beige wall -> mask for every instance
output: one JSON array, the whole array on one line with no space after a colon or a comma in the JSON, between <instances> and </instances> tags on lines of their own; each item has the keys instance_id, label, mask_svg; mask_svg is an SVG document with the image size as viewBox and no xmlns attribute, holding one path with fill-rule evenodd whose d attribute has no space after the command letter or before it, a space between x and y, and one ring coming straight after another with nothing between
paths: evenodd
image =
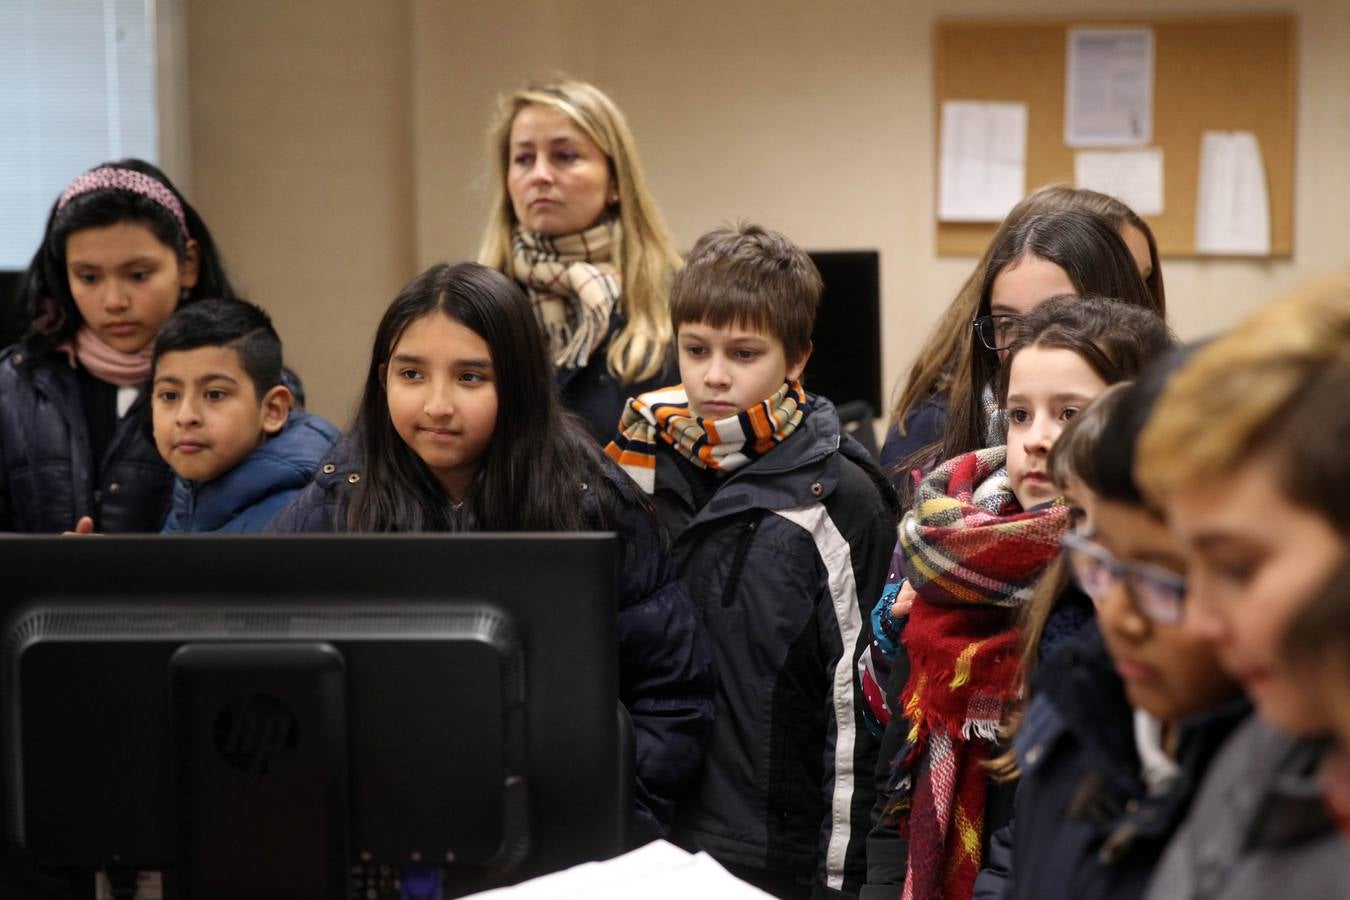
<instances>
[{"instance_id":1,"label":"beige wall","mask_svg":"<svg viewBox=\"0 0 1350 900\"><path fill-rule=\"evenodd\" d=\"M238 0L190 0L188 9L193 197L211 224L244 286L275 313L293 363L309 384L313 409L344 422L365 361L374 321L404 280L426 264L475 254L486 202L484 135L494 96L532 77L562 70L597 82L614 96L630 118L656 198L682 247L718 223L746 216L782 229L808 249L877 248L882 257L885 388L888 393L973 261L935 257L931 29L939 16L1006 16L1006 3L978 0L849 3L700 0L673 3L576 0L478 2L293 0L284 4ZM1294 259L1285 261L1164 261L1170 309L1176 329L1187 338L1215 330L1302 278L1350 265L1344 217L1350 208L1350 4L1340 0L1294 0L1284 6L1299 13L1300 75ZM1269 11L1268 2L1135 0L1116 7L1134 14ZM1092 6L1070 0L1027 0L1017 7L1022 15L1081 16Z\"/></svg>"},{"instance_id":2,"label":"beige wall","mask_svg":"<svg viewBox=\"0 0 1350 900\"><path fill-rule=\"evenodd\" d=\"M187 5L192 199L212 230L238 289L270 311L286 346L287 362L303 376L313 410L344 424L368 362L368 341L384 307L415 267L412 158L410 11L406 4L327 0L320 2L222 2L203 0Z\"/></svg>"}]
</instances>

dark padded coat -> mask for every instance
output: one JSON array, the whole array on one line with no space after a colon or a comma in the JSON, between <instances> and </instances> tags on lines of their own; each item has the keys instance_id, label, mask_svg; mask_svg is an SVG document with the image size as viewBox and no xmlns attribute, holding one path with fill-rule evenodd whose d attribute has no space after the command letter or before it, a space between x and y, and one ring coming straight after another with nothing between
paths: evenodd
<instances>
[{"instance_id":1,"label":"dark padded coat","mask_svg":"<svg viewBox=\"0 0 1350 900\"><path fill-rule=\"evenodd\" d=\"M1133 712L1094 620L1042 664L1033 677L1033 700L1014 739L1021 776L1016 789L1013 823L994 836L973 896L979 900L999 898L1136 898L1142 896L1165 847L1187 812L1200 780L1220 746L1251 710L1243 699L1191 718L1181 725L1177 758L1180 773L1161 794L1149 794L1142 780L1134 733Z\"/></svg>"},{"instance_id":2,"label":"dark padded coat","mask_svg":"<svg viewBox=\"0 0 1350 900\"><path fill-rule=\"evenodd\" d=\"M149 410L145 391L118 422L102 459L94 460L80 392L79 377L62 352L51 352L34 358L21 343L0 352L0 531L54 533L71 530L81 516L93 517L96 532L159 532L168 511L173 474L156 449L149 428Z\"/></svg>"},{"instance_id":3,"label":"dark padded coat","mask_svg":"<svg viewBox=\"0 0 1350 900\"><path fill-rule=\"evenodd\" d=\"M592 354L587 365L580 369L557 369L555 375L563 405L583 419L598 443L603 446L613 438L628 398L679 383L680 378L673 351L668 355L666 366L653 377L633 384L626 384L609 371L606 356L609 344L608 340ZM611 317L609 332L610 339L623 327L624 317L615 311Z\"/></svg>"},{"instance_id":4,"label":"dark padded coat","mask_svg":"<svg viewBox=\"0 0 1350 900\"><path fill-rule=\"evenodd\" d=\"M657 455L654 500L675 541L675 555L684 585L706 620L718 668L717 723L696 797L682 807L674 839L732 865L810 880L818 894L854 895L862 883L877 742L864 725L857 661L869 642L868 616L883 583L896 532L896 502L888 481L858 443L843 433L830 401L813 396L809 415L793 435L762 457L722 479L695 468L664 447Z\"/></svg>"},{"instance_id":5,"label":"dark padded coat","mask_svg":"<svg viewBox=\"0 0 1350 900\"><path fill-rule=\"evenodd\" d=\"M902 464L913 454L925 447L942 440L948 419L949 397L945 394L936 394L919 401L907 414L904 421L906 433L902 436L894 423L888 428L880 454L881 467L891 478L899 494L906 495L912 492L912 477L908 470L902 470Z\"/></svg>"},{"instance_id":6,"label":"dark padded coat","mask_svg":"<svg viewBox=\"0 0 1350 900\"><path fill-rule=\"evenodd\" d=\"M686 794L700 766L713 718L714 670L706 631L676 578L667 539L630 479L605 457L603 501L595 490L582 485L584 510L595 530L616 531L624 541L624 557L620 572L618 625L620 694L632 720L636 739L636 807L630 835L636 845L665 835L673 819L676 802ZM324 460L313 482L273 519L269 532L341 532L354 487L363 469L351 437L343 437Z\"/></svg>"}]
</instances>

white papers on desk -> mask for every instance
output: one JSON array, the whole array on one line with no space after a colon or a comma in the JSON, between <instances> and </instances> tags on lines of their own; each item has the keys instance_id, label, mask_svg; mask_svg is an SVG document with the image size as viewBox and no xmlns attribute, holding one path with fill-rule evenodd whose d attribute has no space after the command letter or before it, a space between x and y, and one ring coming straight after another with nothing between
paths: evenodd
<instances>
[{"instance_id":1,"label":"white papers on desk","mask_svg":"<svg viewBox=\"0 0 1350 900\"><path fill-rule=\"evenodd\" d=\"M734 877L704 853L691 854L665 841L657 841L609 861L588 863L512 886L471 895L479 900L554 900L558 898L584 898L590 900L626 900L637 897L647 900L687 900L691 898L726 898L730 900L771 900L770 895Z\"/></svg>"},{"instance_id":2,"label":"white papers on desk","mask_svg":"<svg viewBox=\"0 0 1350 900\"><path fill-rule=\"evenodd\" d=\"M1270 217L1266 178L1262 155L1256 136L1249 132L1205 132L1202 137L1197 199L1195 248L1198 253L1222 255L1268 255L1270 251Z\"/></svg>"},{"instance_id":3,"label":"white papers on desk","mask_svg":"<svg viewBox=\"0 0 1350 900\"><path fill-rule=\"evenodd\" d=\"M1141 150L1107 151L1080 151L1075 154L1075 187L1097 191L1118 198L1141 216L1157 216L1164 212L1163 153L1162 148L1149 148Z\"/></svg>"},{"instance_id":4,"label":"white papers on desk","mask_svg":"<svg viewBox=\"0 0 1350 900\"><path fill-rule=\"evenodd\" d=\"M160 900L164 897L162 873L158 871L141 871L137 873L136 884L133 900ZM104 870L99 870L95 875L95 900L115 900L112 886Z\"/></svg>"},{"instance_id":5,"label":"white papers on desk","mask_svg":"<svg viewBox=\"0 0 1350 900\"><path fill-rule=\"evenodd\" d=\"M999 222L1024 195L1026 179L1027 107L1025 103L947 101L942 104L942 128L940 146L938 221L973 222Z\"/></svg>"},{"instance_id":6,"label":"white papers on desk","mask_svg":"<svg viewBox=\"0 0 1350 900\"><path fill-rule=\"evenodd\" d=\"M1153 139L1154 35L1151 28L1071 28L1068 33L1067 85L1065 103L1065 143L1071 147L1140 146L1148 144Z\"/></svg>"}]
</instances>

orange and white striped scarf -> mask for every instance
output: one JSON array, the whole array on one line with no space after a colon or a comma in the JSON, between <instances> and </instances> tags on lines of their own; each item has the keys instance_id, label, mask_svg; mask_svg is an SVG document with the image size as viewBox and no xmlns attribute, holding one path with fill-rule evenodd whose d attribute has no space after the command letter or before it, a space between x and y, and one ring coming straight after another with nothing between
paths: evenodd
<instances>
[{"instance_id":1,"label":"orange and white striped scarf","mask_svg":"<svg viewBox=\"0 0 1350 900\"><path fill-rule=\"evenodd\" d=\"M802 422L808 412L807 395L797 380L786 381L772 396L735 415L715 420L703 419L694 415L682 385L650 392L629 400L619 424L619 434L605 449L647 494L654 493L657 443L662 440L698 467L726 473L744 467L788 438Z\"/></svg>"}]
</instances>

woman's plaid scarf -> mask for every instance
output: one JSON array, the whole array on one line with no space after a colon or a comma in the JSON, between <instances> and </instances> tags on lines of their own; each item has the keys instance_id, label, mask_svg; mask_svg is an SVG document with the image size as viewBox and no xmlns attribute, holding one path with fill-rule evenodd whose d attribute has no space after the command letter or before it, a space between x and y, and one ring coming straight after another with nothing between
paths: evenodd
<instances>
[{"instance_id":1,"label":"woman's plaid scarf","mask_svg":"<svg viewBox=\"0 0 1350 900\"><path fill-rule=\"evenodd\" d=\"M520 229L512 237L511 274L526 290L547 340L554 365L559 369L577 369L585 366L593 353L603 345L608 335L611 315L617 308L622 288L620 273L610 262L620 241L621 227L617 220L602 222L584 232L554 237Z\"/></svg>"},{"instance_id":2,"label":"woman's plaid scarf","mask_svg":"<svg viewBox=\"0 0 1350 900\"><path fill-rule=\"evenodd\" d=\"M606 452L619 463L647 494L654 493L657 441L664 441L696 466L726 473L744 467L788 438L802 422L809 411L806 394L797 380L786 381L773 395L736 415L714 420L703 419L693 415L683 386L652 391L630 400L621 418L618 435L606 448Z\"/></svg>"},{"instance_id":3,"label":"woman's plaid scarf","mask_svg":"<svg viewBox=\"0 0 1350 900\"><path fill-rule=\"evenodd\" d=\"M909 859L903 898L970 898L981 863L981 844L988 778L982 764L989 757L1007 706L1018 691L1016 610L1030 598L1035 583L1059 551L1059 542L1068 524L1068 509L1061 504L1024 512L1013 494L1005 470L1006 447L995 447L967 454L942 464L921 483L915 507L900 524L900 537L905 573L918 594L903 636L912 670L900 698L911 729L898 757L885 819L908 837Z\"/></svg>"}]
</instances>

